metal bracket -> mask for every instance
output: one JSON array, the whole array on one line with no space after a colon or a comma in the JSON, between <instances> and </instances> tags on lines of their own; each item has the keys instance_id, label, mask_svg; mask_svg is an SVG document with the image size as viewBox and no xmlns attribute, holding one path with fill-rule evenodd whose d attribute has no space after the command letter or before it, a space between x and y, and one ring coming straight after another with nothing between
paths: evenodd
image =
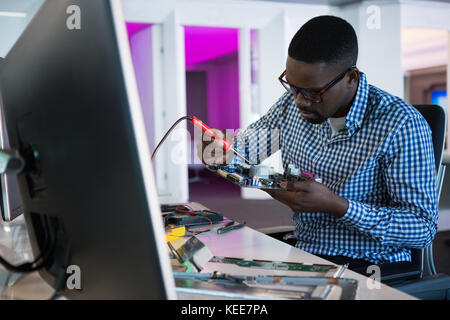
<instances>
[{"instance_id":1,"label":"metal bracket","mask_svg":"<svg viewBox=\"0 0 450 320\"><path fill-rule=\"evenodd\" d=\"M24 160L17 151L7 150L0 150L0 173L3 174L17 174L22 172L25 167L25 162Z\"/></svg>"}]
</instances>

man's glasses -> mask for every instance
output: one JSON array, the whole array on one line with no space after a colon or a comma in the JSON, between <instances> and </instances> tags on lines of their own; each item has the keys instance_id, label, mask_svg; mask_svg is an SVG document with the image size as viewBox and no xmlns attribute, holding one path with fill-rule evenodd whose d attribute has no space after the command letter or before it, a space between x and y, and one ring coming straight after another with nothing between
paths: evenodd
<instances>
[{"instance_id":1,"label":"man's glasses","mask_svg":"<svg viewBox=\"0 0 450 320\"><path fill-rule=\"evenodd\" d=\"M356 68L356 65L348 68L340 74L333 80L321 88L317 90L312 91L307 89L297 87L290 84L285 79L286 74L286 70L280 75L279 80L283 86L287 91L292 93L296 97L300 93L303 95L304 99L308 100L314 103L320 103L322 100L322 96L325 92L336 84L343 79L347 72Z\"/></svg>"}]
</instances>

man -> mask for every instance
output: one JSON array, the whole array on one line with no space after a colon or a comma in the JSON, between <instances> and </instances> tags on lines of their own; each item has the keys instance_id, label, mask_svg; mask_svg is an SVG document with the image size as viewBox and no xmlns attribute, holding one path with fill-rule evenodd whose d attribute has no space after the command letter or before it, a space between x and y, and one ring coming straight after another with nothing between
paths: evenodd
<instances>
[{"instance_id":1,"label":"man","mask_svg":"<svg viewBox=\"0 0 450 320\"><path fill-rule=\"evenodd\" d=\"M436 173L430 129L425 120L415 108L399 98L368 84L365 74L359 71L356 66L358 50L357 39L353 27L344 20L334 16L319 16L308 21L295 35L290 43L285 71L280 77L280 81L287 91L264 116L235 138L235 148L258 163L278 149L269 147L266 153L259 151L261 142L277 140L284 165L291 163L320 177L323 183L313 181L301 182L285 185L286 190L278 191L266 190L272 197L285 204L294 211L295 233L297 240L297 247L337 263L350 263L350 268L363 274L369 264L385 265L412 261L410 248L424 248L432 242L437 228ZM208 163L223 161L219 151L208 155L203 160ZM262 138L261 132L265 132L267 138ZM227 154L227 161L231 159L233 155Z\"/></svg>"}]
</instances>

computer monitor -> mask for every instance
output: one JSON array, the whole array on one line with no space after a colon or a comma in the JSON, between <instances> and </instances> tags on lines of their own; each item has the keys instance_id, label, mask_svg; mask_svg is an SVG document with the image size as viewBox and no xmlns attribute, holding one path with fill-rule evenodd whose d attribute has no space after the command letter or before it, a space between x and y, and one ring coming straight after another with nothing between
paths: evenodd
<instances>
[{"instance_id":1,"label":"computer monitor","mask_svg":"<svg viewBox=\"0 0 450 320\"><path fill-rule=\"evenodd\" d=\"M0 205L1 215L3 220L8 222L11 221L23 213L23 208L18 185L17 180L15 175L7 174L0 174L0 190L1 188ZM0 102L0 149L5 150L10 149L8 136L6 130L6 125L5 120L3 114L3 108ZM0 57L0 66L3 59Z\"/></svg>"},{"instance_id":2,"label":"computer monitor","mask_svg":"<svg viewBox=\"0 0 450 320\"><path fill-rule=\"evenodd\" d=\"M7 55L0 69L0 88L10 147L20 153L27 163L24 172L18 175L18 183L23 201L25 218L35 256L42 254L46 266L39 270L41 277L69 298L96 299L171 299L176 297L174 280L167 249L145 131L121 8L119 0L103 1L81 0L47 0ZM67 288L65 280L70 264L79 267L81 290Z\"/></svg>"}]
</instances>

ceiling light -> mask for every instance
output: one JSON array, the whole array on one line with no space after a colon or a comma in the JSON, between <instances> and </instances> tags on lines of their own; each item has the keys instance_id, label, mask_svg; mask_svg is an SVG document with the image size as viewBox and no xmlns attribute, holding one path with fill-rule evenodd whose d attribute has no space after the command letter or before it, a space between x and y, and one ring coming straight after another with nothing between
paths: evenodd
<instances>
[{"instance_id":1,"label":"ceiling light","mask_svg":"<svg viewBox=\"0 0 450 320\"><path fill-rule=\"evenodd\" d=\"M1 11L0 12L0 18L1 16L8 17L24 18L28 15L26 13L20 12Z\"/></svg>"}]
</instances>

